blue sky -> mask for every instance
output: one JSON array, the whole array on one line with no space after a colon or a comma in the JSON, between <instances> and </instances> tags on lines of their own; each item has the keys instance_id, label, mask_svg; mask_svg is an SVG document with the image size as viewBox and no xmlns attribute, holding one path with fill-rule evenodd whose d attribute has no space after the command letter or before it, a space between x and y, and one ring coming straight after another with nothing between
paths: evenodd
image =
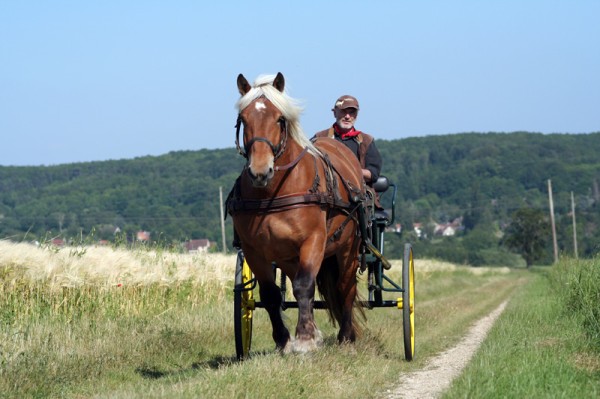
<instances>
[{"instance_id":1,"label":"blue sky","mask_svg":"<svg viewBox=\"0 0 600 399\"><path fill-rule=\"evenodd\" d=\"M466 132L498 132L587 133L600 131L600 1L318 1L290 2L264 1L66 1L0 0L0 165L47 165L160 155L171 151L223 148L234 148L235 103L238 97L236 77L241 72L252 82L259 74L282 72L286 78L288 94L304 102L303 127L309 136L333 123L331 108L339 94L353 94L362 104L356 127L384 140Z\"/></svg>"}]
</instances>

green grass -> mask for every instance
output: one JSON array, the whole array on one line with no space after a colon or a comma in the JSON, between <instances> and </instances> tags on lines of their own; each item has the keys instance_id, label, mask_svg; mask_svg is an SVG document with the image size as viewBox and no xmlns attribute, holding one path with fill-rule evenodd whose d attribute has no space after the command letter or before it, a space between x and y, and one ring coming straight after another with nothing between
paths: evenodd
<instances>
[{"instance_id":1,"label":"green grass","mask_svg":"<svg viewBox=\"0 0 600 399\"><path fill-rule=\"evenodd\" d=\"M566 259L560 262L553 270L552 277L555 288L560 292L569 312L575 315L581 323L595 350L600 353L600 256L594 259L578 260L570 259Z\"/></svg>"},{"instance_id":2,"label":"green grass","mask_svg":"<svg viewBox=\"0 0 600 399\"><path fill-rule=\"evenodd\" d=\"M87 287L52 291L42 286L27 287L2 295L2 331L0 384L2 392L13 392L19 396L46 397L61 394L89 381L102 383L116 388L122 381L156 368L170 370L196 361L199 353L214 345L215 339L221 335L223 327L206 320L210 310L202 287L183 282L170 288L157 285L108 289L101 287ZM199 313L190 318L192 311ZM217 296L210 299L217 302Z\"/></svg>"},{"instance_id":3,"label":"green grass","mask_svg":"<svg viewBox=\"0 0 600 399\"><path fill-rule=\"evenodd\" d=\"M553 283L548 270L539 269L532 273L532 280L522 289L517 291L512 299L472 361L444 398L523 398L527 397L544 398L594 398L600 396L600 358L595 351L578 315L569 310L560 286Z\"/></svg>"}]
</instances>

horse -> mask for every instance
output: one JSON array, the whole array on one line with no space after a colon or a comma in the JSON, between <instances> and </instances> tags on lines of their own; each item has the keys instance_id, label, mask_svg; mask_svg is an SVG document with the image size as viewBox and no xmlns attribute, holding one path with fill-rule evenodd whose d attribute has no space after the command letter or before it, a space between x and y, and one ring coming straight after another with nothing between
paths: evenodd
<instances>
[{"instance_id":1,"label":"horse","mask_svg":"<svg viewBox=\"0 0 600 399\"><path fill-rule=\"evenodd\" d=\"M246 260L258 283L260 296L271 322L273 339L277 349L283 353L305 353L317 349L323 342L322 334L316 325L313 311L315 293L317 289L323 299L331 321L339 326L337 338L340 343L354 342L361 330L355 316L357 296L357 271L359 267L360 229L360 210L366 197L365 186L359 161L344 145L331 138L321 138L311 141L305 135L299 122L300 104L286 93L284 75L259 76L252 87L241 73L236 80L240 97L237 103L236 147L247 161L227 200L227 209L232 218ZM275 281L273 262L291 280L294 296L298 305L298 317L294 339L282 320L282 295ZM243 140L240 145L239 135L243 127Z\"/></svg>"}]
</instances>

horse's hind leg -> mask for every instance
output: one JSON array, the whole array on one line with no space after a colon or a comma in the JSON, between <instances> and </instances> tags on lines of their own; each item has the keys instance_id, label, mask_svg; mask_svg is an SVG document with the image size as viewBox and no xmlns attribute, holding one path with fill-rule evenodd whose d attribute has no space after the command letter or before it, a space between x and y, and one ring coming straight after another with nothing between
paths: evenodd
<instances>
[{"instance_id":1,"label":"horse's hind leg","mask_svg":"<svg viewBox=\"0 0 600 399\"><path fill-rule=\"evenodd\" d=\"M283 299L279 287L272 281L266 281L259 284L260 297L269 315L272 326L272 336L278 350L284 350L290 339L290 334L283 321L282 316L281 304Z\"/></svg>"},{"instance_id":2,"label":"horse's hind leg","mask_svg":"<svg viewBox=\"0 0 600 399\"><path fill-rule=\"evenodd\" d=\"M340 323L340 328L338 334L338 340L340 343L351 342L355 342L357 333L354 321L354 303L356 295L356 282L352 283L345 283L343 287L340 287L340 291L343 298L342 311Z\"/></svg>"},{"instance_id":3,"label":"horse's hind leg","mask_svg":"<svg viewBox=\"0 0 600 399\"><path fill-rule=\"evenodd\" d=\"M341 319L338 321L340 325L338 336L339 343L350 342L356 341L357 330L354 318L354 308L357 295L357 278L356 276L358 264L355 257L351 256L356 251L352 249L349 256L342 257L338 257L338 264L342 266L340 270L340 278L337 285L337 289L341 300ZM354 243L353 247L357 246Z\"/></svg>"}]
</instances>

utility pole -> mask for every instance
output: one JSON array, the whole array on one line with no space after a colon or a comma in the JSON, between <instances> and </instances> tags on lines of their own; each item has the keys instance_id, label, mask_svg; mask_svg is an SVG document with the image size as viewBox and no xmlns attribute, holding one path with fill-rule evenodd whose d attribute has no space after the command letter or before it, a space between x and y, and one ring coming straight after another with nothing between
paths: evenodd
<instances>
[{"instance_id":1,"label":"utility pole","mask_svg":"<svg viewBox=\"0 0 600 399\"><path fill-rule=\"evenodd\" d=\"M222 186L220 186L219 189L220 198L219 203L220 212L221 226L222 236L223 254L227 254L226 240L225 229L224 218L223 205L223 201Z\"/></svg>"},{"instance_id":2,"label":"utility pole","mask_svg":"<svg viewBox=\"0 0 600 399\"><path fill-rule=\"evenodd\" d=\"M573 241L575 258L577 259L578 257L578 246L577 242L576 223L575 209L574 194L572 190L571 192L571 209L572 215L573 235Z\"/></svg>"},{"instance_id":3,"label":"utility pole","mask_svg":"<svg viewBox=\"0 0 600 399\"><path fill-rule=\"evenodd\" d=\"M548 189L549 201L550 213L552 233L553 242L554 258L554 263L558 263L558 253L556 233L554 214L553 199L552 188L550 179L548 179Z\"/></svg>"}]
</instances>

